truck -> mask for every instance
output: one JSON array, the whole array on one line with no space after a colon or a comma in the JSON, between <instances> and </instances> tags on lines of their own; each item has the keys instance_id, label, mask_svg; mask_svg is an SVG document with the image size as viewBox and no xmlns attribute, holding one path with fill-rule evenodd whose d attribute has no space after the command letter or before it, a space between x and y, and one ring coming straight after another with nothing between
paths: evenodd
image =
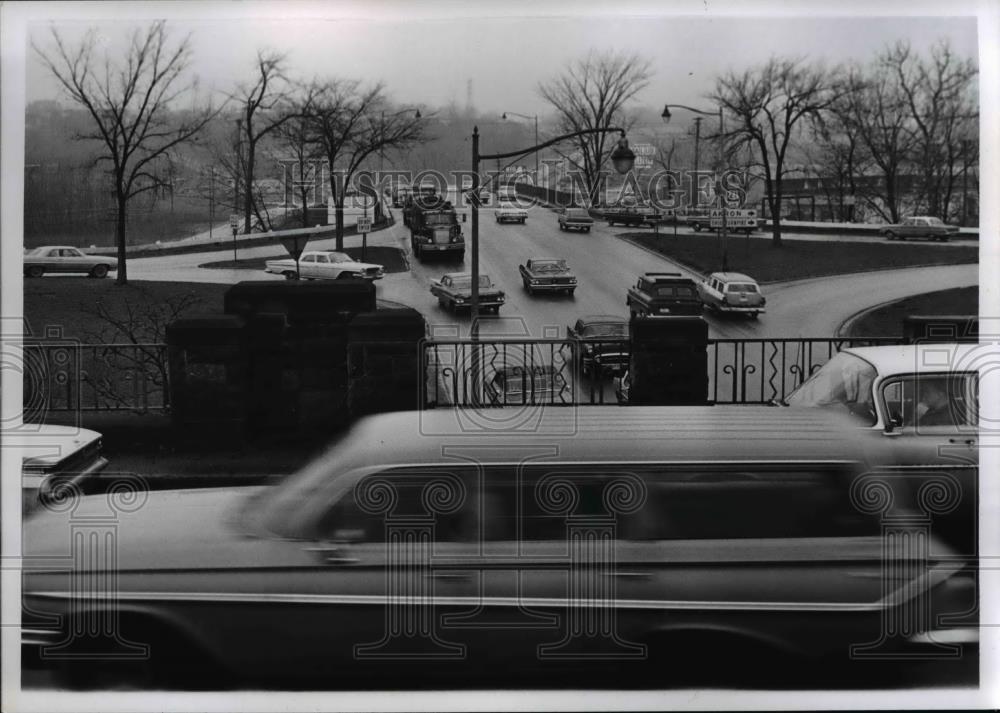
<instances>
[{"instance_id":1,"label":"truck","mask_svg":"<svg viewBox=\"0 0 1000 713\"><path fill-rule=\"evenodd\" d=\"M465 250L465 239L457 217L457 213L449 201L440 201L434 207L411 211L409 223L411 234L411 249L414 256L422 262L426 255L439 255L452 257L460 261L464 260Z\"/></svg>"},{"instance_id":2,"label":"truck","mask_svg":"<svg viewBox=\"0 0 1000 713\"><path fill-rule=\"evenodd\" d=\"M702 313L703 304L694 281L677 272L647 272L638 278L636 285L628 290L626 302L632 318L661 317L684 315L698 315Z\"/></svg>"}]
</instances>

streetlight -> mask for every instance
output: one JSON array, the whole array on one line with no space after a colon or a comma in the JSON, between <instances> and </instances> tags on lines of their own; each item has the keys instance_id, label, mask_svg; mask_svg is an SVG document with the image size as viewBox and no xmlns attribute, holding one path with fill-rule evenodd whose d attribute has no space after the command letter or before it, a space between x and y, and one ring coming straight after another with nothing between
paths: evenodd
<instances>
[{"instance_id":1,"label":"streetlight","mask_svg":"<svg viewBox=\"0 0 1000 713\"><path fill-rule=\"evenodd\" d=\"M717 114L719 119L719 171L723 170L725 163L723 136L725 135L723 106L720 106L717 112L698 109L684 105L676 104L665 104L661 117L665 123L669 123L672 117L670 108L680 108L698 114L706 116L713 116ZM722 271L728 271L727 232L726 209L724 198L724 192L721 179L717 178L715 186L718 197L722 221L720 240L722 244ZM696 127L696 138L695 181L697 181L697 148L700 135L700 116L695 119Z\"/></svg>"},{"instance_id":2,"label":"streetlight","mask_svg":"<svg viewBox=\"0 0 1000 713\"><path fill-rule=\"evenodd\" d=\"M614 169L621 174L627 174L634 166L635 155L628 145L624 129L612 127L587 129L559 136L543 143L529 148L515 151L488 155L479 153L479 128L475 125L472 140L472 185L468 192L472 197L470 201L472 252L471 256L472 276L470 308L474 337L477 332L479 297L479 217L478 212L479 190L479 165L481 160L497 160L509 158L520 157L566 140L586 135L618 132L620 136L618 144L610 156Z\"/></svg>"},{"instance_id":3,"label":"streetlight","mask_svg":"<svg viewBox=\"0 0 1000 713\"><path fill-rule=\"evenodd\" d=\"M505 112L502 116L502 120L507 120L508 114L528 120L533 120L534 124L535 144L538 145L538 115L533 115L529 116L515 112ZM539 152L536 148L535 155L535 162L536 166L535 177L535 182L537 186L540 180L539 167Z\"/></svg>"}]
</instances>

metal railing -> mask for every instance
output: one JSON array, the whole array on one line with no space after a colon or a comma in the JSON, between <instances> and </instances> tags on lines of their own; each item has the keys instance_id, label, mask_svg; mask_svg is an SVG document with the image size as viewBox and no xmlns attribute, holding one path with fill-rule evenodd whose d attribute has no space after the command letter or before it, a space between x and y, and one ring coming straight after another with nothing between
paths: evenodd
<instances>
[{"instance_id":1,"label":"metal railing","mask_svg":"<svg viewBox=\"0 0 1000 713\"><path fill-rule=\"evenodd\" d=\"M481 340L428 340L421 346L421 407L522 405L527 404L576 405L617 403L613 377L627 369L630 349L628 340L584 341L564 339ZM133 344L27 343L23 345L24 405L26 419L58 411L161 411L171 406L166 344ZM900 338L787 338L779 339L711 339L707 347L709 402L752 404L782 399L832 357L846 347L900 344Z\"/></svg>"}]
</instances>

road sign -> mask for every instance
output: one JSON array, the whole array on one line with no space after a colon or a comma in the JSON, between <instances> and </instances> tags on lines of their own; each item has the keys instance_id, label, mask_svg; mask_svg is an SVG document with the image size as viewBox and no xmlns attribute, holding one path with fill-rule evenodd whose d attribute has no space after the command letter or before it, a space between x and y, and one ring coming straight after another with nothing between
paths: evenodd
<instances>
[{"instance_id":1,"label":"road sign","mask_svg":"<svg viewBox=\"0 0 1000 713\"><path fill-rule=\"evenodd\" d=\"M358 217L357 222L357 232L366 234L371 231L372 225L372 221L370 217Z\"/></svg>"},{"instance_id":2,"label":"road sign","mask_svg":"<svg viewBox=\"0 0 1000 713\"><path fill-rule=\"evenodd\" d=\"M725 216L725 226L729 228L757 227L757 213L756 209L726 209ZM719 228L723 227L723 215L721 209L712 209L710 212L710 226L713 228Z\"/></svg>"},{"instance_id":3,"label":"road sign","mask_svg":"<svg viewBox=\"0 0 1000 713\"><path fill-rule=\"evenodd\" d=\"M238 229L240 221L240 216L234 213L230 215L229 222L231 228L234 232Z\"/></svg>"},{"instance_id":4,"label":"road sign","mask_svg":"<svg viewBox=\"0 0 1000 713\"><path fill-rule=\"evenodd\" d=\"M298 235L288 235L280 236L279 240L289 254L297 262L309 239L310 235Z\"/></svg>"}]
</instances>

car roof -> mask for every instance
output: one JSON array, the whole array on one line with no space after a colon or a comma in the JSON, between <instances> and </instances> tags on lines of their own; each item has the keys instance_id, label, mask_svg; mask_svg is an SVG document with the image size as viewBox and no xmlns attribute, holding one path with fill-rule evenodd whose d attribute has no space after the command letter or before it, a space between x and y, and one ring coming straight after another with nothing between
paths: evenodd
<instances>
[{"instance_id":1,"label":"car roof","mask_svg":"<svg viewBox=\"0 0 1000 713\"><path fill-rule=\"evenodd\" d=\"M471 279L472 275L470 272L456 272L454 273L447 273L442 276L442 278L447 277L453 279L461 279L466 278ZM487 277L489 276L485 273L480 272L479 278Z\"/></svg>"},{"instance_id":2,"label":"car roof","mask_svg":"<svg viewBox=\"0 0 1000 713\"><path fill-rule=\"evenodd\" d=\"M897 373L944 373L958 371L978 371L981 359L980 354L982 350L978 344L937 343L845 348L843 351L853 354L872 364L880 375L887 375Z\"/></svg>"},{"instance_id":3,"label":"car roof","mask_svg":"<svg viewBox=\"0 0 1000 713\"><path fill-rule=\"evenodd\" d=\"M710 274L710 278L715 278L725 282L747 282L756 284L756 282L753 278L741 273L731 272L716 272Z\"/></svg>"},{"instance_id":4,"label":"car roof","mask_svg":"<svg viewBox=\"0 0 1000 713\"><path fill-rule=\"evenodd\" d=\"M628 319L619 315L597 314L580 316L577 320L586 325L598 323L628 323Z\"/></svg>"},{"instance_id":5,"label":"car roof","mask_svg":"<svg viewBox=\"0 0 1000 713\"><path fill-rule=\"evenodd\" d=\"M546 261L565 262L565 258L549 257L534 257L529 259L530 262L541 262Z\"/></svg>"},{"instance_id":6,"label":"car roof","mask_svg":"<svg viewBox=\"0 0 1000 713\"><path fill-rule=\"evenodd\" d=\"M595 406L527 406L480 410L456 408L380 414L362 419L342 443L348 448L368 449L372 466L441 463L443 451L472 447L478 462L512 462L543 445L564 461L590 462L653 461L861 461L868 439L858 439L856 427L845 416L820 409L795 410L764 406L648 407Z\"/></svg>"}]
</instances>

